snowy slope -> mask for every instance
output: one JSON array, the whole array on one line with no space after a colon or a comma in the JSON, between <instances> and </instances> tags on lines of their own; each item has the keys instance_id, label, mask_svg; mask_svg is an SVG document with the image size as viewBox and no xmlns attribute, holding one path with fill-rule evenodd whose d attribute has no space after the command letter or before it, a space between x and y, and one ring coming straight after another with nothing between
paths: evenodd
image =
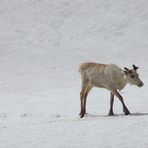
<instances>
[{"instance_id":1,"label":"snowy slope","mask_svg":"<svg viewBox=\"0 0 148 148\"><path fill-rule=\"evenodd\" d=\"M0 87L0 147L5 148L39 148L43 147L56 148L98 148L106 148L110 147L117 148L140 148L148 148L148 99L147 91L148 73L148 49L148 1L144 0L137 1L135 0L129 0L125 1L121 0L116 1L110 0L76 0L72 1L68 0L8 0L1 0L0 3ZM109 109L109 92L103 89L93 89L89 96L87 110L89 115L83 119L79 119L78 115L79 111L79 94L81 86L80 77L78 71L78 66L81 62L92 61L103 63L115 63L122 67L126 66L130 68L133 63L140 67L139 72L141 78L145 84L143 88L127 86L122 92L122 94L128 107L133 114L130 116L121 115L122 111L120 102L116 99L115 103L115 112L118 116L110 117L106 116Z\"/></svg>"}]
</instances>

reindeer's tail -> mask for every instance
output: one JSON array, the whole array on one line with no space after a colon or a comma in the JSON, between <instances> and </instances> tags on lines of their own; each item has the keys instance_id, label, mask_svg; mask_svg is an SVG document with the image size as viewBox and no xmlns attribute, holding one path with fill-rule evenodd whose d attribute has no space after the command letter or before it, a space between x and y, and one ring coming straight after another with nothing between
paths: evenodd
<instances>
[{"instance_id":1,"label":"reindeer's tail","mask_svg":"<svg viewBox=\"0 0 148 148\"><path fill-rule=\"evenodd\" d=\"M86 64L83 63L79 65L79 73L81 73L85 70L85 66L84 65Z\"/></svg>"}]
</instances>

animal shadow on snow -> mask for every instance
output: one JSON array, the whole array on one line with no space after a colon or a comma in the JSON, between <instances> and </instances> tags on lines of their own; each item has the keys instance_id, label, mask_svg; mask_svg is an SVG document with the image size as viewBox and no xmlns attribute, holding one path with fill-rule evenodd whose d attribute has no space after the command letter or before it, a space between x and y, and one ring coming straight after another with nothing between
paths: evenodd
<instances>
[{"instance_id":1,"label":"animal shadow on snow","mask_svg":"<svg viewBox=\"0 0 148 148\"><path fill-rule=\"evenodd\" d=\"M104 117L114 117L127 116L148 116L148 113L131 113L131 115L119 114L114 114L113 116L103 115L99 115L87 113L85 117L91 118Z\"/></svg>"},{"instance_id":2,"label":"animal shadow on snow","mask_svg":"<svg viewBox=\"0 0 148 148\"><path fill-rule=\"evenodd\" d=\"M130 115L135 116L148 116L148 113L133 113Z\"/></svg>"}]
</instances>

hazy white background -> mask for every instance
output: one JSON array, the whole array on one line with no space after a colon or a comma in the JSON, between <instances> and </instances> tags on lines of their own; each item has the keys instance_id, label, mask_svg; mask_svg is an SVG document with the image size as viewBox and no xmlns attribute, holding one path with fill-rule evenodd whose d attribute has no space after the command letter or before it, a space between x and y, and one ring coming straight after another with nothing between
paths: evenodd
<instances>
[{"instance_id":1,"label":"hazy white background","mask_svg":"<svg viewBox=\"0 0 148 148\"><path fill-rule=\"evenodd\" d=\"M129 0L125 1L121 0L113 1L115 0L53 0L0 0L0 147L3 148L82 148L134 148L148 148L148 97L147 93L148 87L148 27L148 0ZM109 92L103 89L93 89L88 98L88 107L87 112L91 114L83 119L79 119L79 95L81 87L80 77L78 71L78 67L81 62L86 62L89 61L104 63L114 63L118 65L122 68L126 66L130 68L132 64L139 66L139 74L145 85L140 89L133 86L128 86L121 92L129 109L133 114L130 116L121 115L122 111L121 103L116 98L115 105L115 113L118 115L114 117L107 117L109 109Z\"/></svg>"}]
</instances>

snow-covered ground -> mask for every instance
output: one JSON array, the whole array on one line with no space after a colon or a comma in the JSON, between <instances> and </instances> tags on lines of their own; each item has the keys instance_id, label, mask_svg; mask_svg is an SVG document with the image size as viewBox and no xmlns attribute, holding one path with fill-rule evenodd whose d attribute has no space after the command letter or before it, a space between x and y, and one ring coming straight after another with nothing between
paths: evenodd
<instances>
[{"instance_id":1,"label":"snow-covered ground","mask_svg":"<svg viewBox=\"0 0 148 148\"><path fill-rule=\"evenodd\" d=\"M148 86L148 0L135 1L137 0L118 1L110 0L38 0L1 0L0 3L0 148L82 148L148 148L148 96L147 94ZM140 66L139 73L141 78L145 84L144 87L140 88L133 86L128 86L121 92L132 115L128 116L123 115L121 103L116 98L115 105L115 110L116 116L112 117L107 116L109 109L109 92L103 89L94 88L88 97L87 108L88 116L82 119L79 118L79 96L81 85L80 77L78 71L79 63L89 61L104 63L115 63L123 68L125 66L130 68L132 64Z\"/></svg>"}]
</instances>

